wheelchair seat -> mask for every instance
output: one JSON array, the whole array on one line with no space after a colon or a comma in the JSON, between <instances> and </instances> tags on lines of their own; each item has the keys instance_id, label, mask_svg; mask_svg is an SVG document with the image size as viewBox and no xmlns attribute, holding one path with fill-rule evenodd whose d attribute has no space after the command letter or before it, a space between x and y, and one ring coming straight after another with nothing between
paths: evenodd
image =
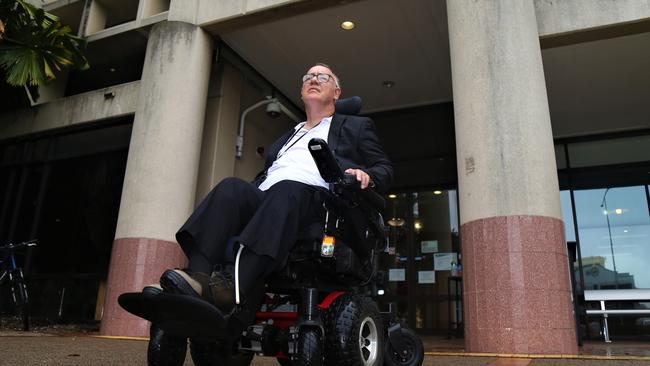
<instances>
[{"instance_id":1,"label":"wheelchair seat","mask_svg":"<svg viewBox=\"0 0 650 366\"><path fill-rule=\"evenodd\" d=\"M332 193L323 192L328 196L324 200L324 205L327 211L326 218L321 221L313 222L301 228L298 239L284 260L280 270L273 273L268 280L269 292L282 292L286 290L296 290L316 284L325 291L344 290L351 286L368 282L374 271L374 259L377 253L385 248L383 233L369 227L379 228L383 220L378 212L357 206L349 207L349 202L343 203ZM237 250L239 246L239 236L230 239L224 254L225 263L235 264ZM332 256L323 256L321 252L324 235L332 235L334 239L334 251ZM374 225L364 225L364 220L375 220Z\"/></svg>"},{"instance_id":2,"label":"wheelchair seat","mask_svg":"<svg viewBox=\"0 0 650 366\"><path fill-rule=\"evenodd\" d=\"M366 285L372 281L376 271L376 255L386 247L383 220L379 211L384 205L383 198L369 188L364 190L360 189L358 181L352 176L345 175L340 168L326 142L320 139L311 139L308 145L310 151L324 180L331 185L323 200L326 213L324 222L311 224L301 231L301 238L293 247L287 257L282 270L273 274L268 281L268 287L271 292L285 292L307 288L316 287L321 291L344 291L353 286ZM334 250L332 255L324 255L323 250L325 236L333 236Z\"/></svg>"}]
</instances>

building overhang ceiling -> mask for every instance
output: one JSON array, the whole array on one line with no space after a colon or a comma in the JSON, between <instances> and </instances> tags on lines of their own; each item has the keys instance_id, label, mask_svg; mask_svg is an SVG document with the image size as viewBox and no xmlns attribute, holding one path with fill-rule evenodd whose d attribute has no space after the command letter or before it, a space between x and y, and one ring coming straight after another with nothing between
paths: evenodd
<instances>
[{"instance_id":1,"label":"building overhang ceiling","mask_svg":"<svg viewBox=\"0 0 650 366\"><path fill-rule=\"evenodd\" d=\"M223 31L218 35L247 62L297 105L302 106L299 97L299 78L314 62L325 62L333 67L342 80L344 96L359 95L365 100L362 112L367 113L452 101L451 70L445 1L414 0L397 2L392 0L364 0L291 15ZM650 92L650 32L571 45L542 50L554 135L559 137L629 129L650 128L650 113L646 107ZM345 20L354 21L355 29L347 31L339 26ZM394 84L389 88L382 85L386 80Z\"/></svg>"},{"instance_id":2,"label":"building overhang ceiling","mask_svg":"<svg viewBox=\"0 0 650 366\"><path fill-rule=\"evenodd\" d=\"M445 1L414 0L400 3L390 0L373 0L371 5L369 1L360 1L263 23L221 34L223 40L297 105L301 105L299 97L300 77L315 62L323 62L332 66L342 81L344 96L360 95L364 100L364 113L451 101L451 77ZM349 19L356 24L353 30L342 30L341 23ZM387 81L393 82L392 87L382 85Z\"/></svg>"}]
</instances>

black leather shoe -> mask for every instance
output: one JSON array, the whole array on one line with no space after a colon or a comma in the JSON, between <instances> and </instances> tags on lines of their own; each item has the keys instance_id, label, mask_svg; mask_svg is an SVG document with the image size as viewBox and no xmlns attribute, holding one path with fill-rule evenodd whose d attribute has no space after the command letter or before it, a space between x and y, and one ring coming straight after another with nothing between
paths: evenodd
<instances>
[{"instance_id":1,"label":"black leather shoe","mask_svg":"<svg viewBox=\"0 0 650 366\"><path fill-rule=\"evenodd\" d=\"M195 297L200 298L212 303L209 293L206 289L208 286L209 277L207 274L198 272L190 272L186 270L170 269L165 271L160 278L160 284L163 290L168 293ZM193 281L193 285L189 283Z\"/></svg>"},{"instance_id":2,"label":"black leather shoe","mask_svg":"<svg viewBox=\"0 0 650 366\"><path fill-rule=\"evenodd\" d=\"M142 294L150 296L154 296L159 294L163 292L163 288L158 285L147 285L149 286L145 286L142 291Z\"/></svg>"},{"instance_id":3,"label":"black leather shoe","mask_svg":"<svg viewBox=\"0 0 650 366\"><path fill-rule=\"evenodd\" d=\"M213 272L208 284L213 304L226 315L233 310L235 304L234 279L231 273L223 271L221 272Z\"/></svg>"},{"instance_id":4,"label":"black leather shoe","mask_svg":"<svg viewBox=\"0 0 650 366\"><path fill-rule=\"evenodd\" d=\"M232 275L227 272L215 272L209 277L205 273L193 272L191 273L184 270L171 269L164 272L160 279L160 283L165 292L175 294L190 296L202 299L217 307L222 313L227 314L233 310L235 304L234 287L234 281ZM196 284L200 285L201 289L201 294L196 290ZM189 281L195 282L195 286L192 286Z\"/></svg>"}]
</instances>

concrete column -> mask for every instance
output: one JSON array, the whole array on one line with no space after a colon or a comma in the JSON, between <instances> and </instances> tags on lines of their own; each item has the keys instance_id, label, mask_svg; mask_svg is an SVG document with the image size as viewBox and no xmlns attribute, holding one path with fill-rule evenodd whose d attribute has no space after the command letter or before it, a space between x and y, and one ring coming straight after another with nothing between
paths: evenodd
<instances>
[{"instance_id":1,"label":"concrete column","mask_svg":"<svg viewBox=\"0 0 650 366\"><path fill-rule=\"evenodd\" d=\"M83 32L86 36L90 35L105 29L107 17L106 10L104 6L100 2L96 0L91 0L88 11L88 17L86 21L85 29Z\"/></svg>"},{"instance_id":2,"label":"concrete column","mask_svg":"<svg viewBox=\"0 0 650 366\"><path fill-rule=\"evenodd\" d=\"M133 127L115 239L113 246L108 282L108 291L100 333L107 335L140 336L148 335L148 323L123 311L115 301L122 292L140 291L146 284L155 283L164 269L183 265L186 259L174 239L174 234L193 210L209 78L211 66L212 40L201 28L182 22L162 22L153 27L150 32Z\"/></svg>"},{"instance_id":3,"label":"concrete column","mask_svg":"<svg viewBox=\"0 0 650 366\"><path fill-rule=\"evenodd\" d=\"M146 18L160 13L169 10L170 0L140 0L138 9L138 13L137 18L140 19Z\"/></svg>"},{"instance_id":4,"label":"concrete column","mask_svg":"<svg viewBox=\"0 0 650 366\"><path fill-rule=\"evenodd\" d=\"M234 67L227 62L222 62L214 69L209 91L201 152L201 157L196 196L196 203L200 202L218 182L227 177L234 176L236 163L235 152L236 139L241 110L240 99L244 85L243 75Z\"/></svg>"},{"instance_id":5,"label":"concrete column","mask_svg":"<svg viewBox=\"0 0 650 366\"><path fill-rule=\"evenodd\" d=\"M510 1L502 0L447 0L450 41L457 151L465 300L465 339L467 351L527 354L577 354L577 349L572 308L567 254L561 212L552 134L533 0Z\"/></svg>"}]
</instances>

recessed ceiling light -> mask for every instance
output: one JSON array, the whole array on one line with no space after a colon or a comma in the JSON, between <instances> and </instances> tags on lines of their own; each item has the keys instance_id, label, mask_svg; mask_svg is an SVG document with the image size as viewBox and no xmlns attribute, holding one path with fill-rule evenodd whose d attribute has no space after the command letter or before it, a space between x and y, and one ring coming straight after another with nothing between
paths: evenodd
<instances>
[{"instance_id":1,"label":"recessed ceiling light","mask_svg":"<svg viewBox=\"0 0 650 366\"><path fill-rule=\"evenodd\" d=\"M394 86L395 84L395 82L390 80L385 80L387 81L383 81L382 84L383 87L390 88Z\"/></svg>"},{"instance_id":2,"label":"recessed ceiling light","mask_svg":"<svg viewBox=\"0 0 650 366\"><path fill-rule=\"evenodd\" d=\"M628 233L628 230L626 229L622 231L625 233Z\"/></svg>"},{"instance_id":3,"label":"recessed ceiling light","mask_svg":"<svg viewBox=\"0 0 650 366\"><path fill-rule=\"evenodd\" d=\"M389 194L389 198L393 199L397 197L395 194Z\"/></svg>"},{"instance_id":4,"label":"recessed ceiling light","mask_svg":"<svg viewBox=\"0 0 650 366\"><path fill-rule=\"evenodd\" d=\"M341 23L341 28L345 30L352 30L355 26L354 22L350 21L345 21Z\"/></svg>"},{"instance_id":5,"label":"recessed ceiling light","mask_svg":"<svg viewBox=\"0 0 650 366\"><path fill-rule=\"evenodd\" d=\"M435 194L433 195L438 195L442 194L442 191L438 190L437 190L433 192Z\"/></svg>"},{"instance_id":6,"label":"recessed ceiling light","mask_svg":"<svg viewBox=\"0 0 650 366\"><path fill-rule=\"evenodd\" d=\"M112 67L108 70L111 72L115 72L116 70L116 69Z\"/></svg>"},{"instance_id":7,"label":"recessed ceiling light","mask_svg":"<svg viewBox=\"0 0 650 366\"><path fill-rule=\"evenodd\" d=\"M619 208L617 208L616 210L615 208L615 212L618 216L619 215L623 213L623 210Z\"/></svg>"}]
</instances>

